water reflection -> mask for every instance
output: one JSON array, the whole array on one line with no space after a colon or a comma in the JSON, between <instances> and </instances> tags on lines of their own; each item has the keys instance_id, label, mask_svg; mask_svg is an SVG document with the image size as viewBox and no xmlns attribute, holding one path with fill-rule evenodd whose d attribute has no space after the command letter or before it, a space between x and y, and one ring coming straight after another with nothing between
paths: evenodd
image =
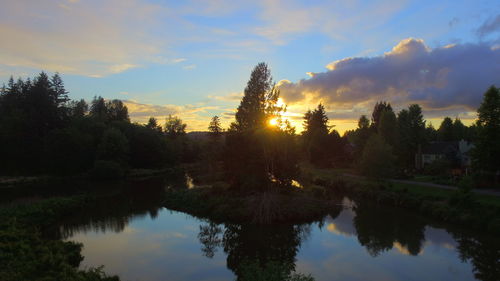
<instances>
[{"instance_id":1,"label":"water reflection","mask_svg":"<svg viewBox=\"0 0 500 281\"><path fill-rule=\"evenodd\" d=\"M123 185L119 191L109 191L89 208L79 210L52 230L60 237L84 243L84 266L97 266L103 263L111 274L120 274L123 280L164 280L166 275L171 280L229 280L241 277L243 265L252 263L264 268L272 262L278 262L285 274L294 271L310 273L318 280L358 280L366 278L384 280L500 280L500 242L498 238L474 233L435 223L413 214L398 209L374 205L367 202L354 202L345 198L334 205L330 213L321 221L300 225L284 224L267 226L228 224L216 224L210 221L202 221L181 213L172 213L162 207L166 186L174 184L163 179L158 179ZM185 185L178 188L189 188Z\"/></svg>"}]
</instances>

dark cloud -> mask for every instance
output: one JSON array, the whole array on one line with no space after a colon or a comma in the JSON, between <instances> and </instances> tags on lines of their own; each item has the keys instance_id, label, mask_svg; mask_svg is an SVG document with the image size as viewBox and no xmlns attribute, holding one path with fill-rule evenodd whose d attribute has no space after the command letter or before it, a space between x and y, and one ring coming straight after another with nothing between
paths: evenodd
<instances>
[{"instance_id":1,"label":"dark cloud","mask_svg":"<svg viewBox=\"0 0 500 281\"><path fill-rule=\"evenodd\" d=\"M481 36L481 38L494 33L500 33L500 14L490 19L485 22L478 28L477 33L480 38Z\"/></svg>"},{"instance_id":2,"label":"dark cloud","mask_svg":"<svg viewBox=\"0 0 500 281\"><path fill-rule=\"evenodd\" d=\"M292 83L288 81L281 81L280 86L282 97L289 103L299 103L315 101L321 101L333 107L347 109L364 104L371 107L378 100L386 100L397 106L405 106L411 103L419 103L426 109L436 109L463 108L474 111L480 103L483 94L490 85L500 85L500 49L492 47L486 44L460 44L431 49L424 44L423 40L413 39L404 39L389 52L377 57L366 57L348 58L333 62L327 66L328 71L320 73L313 73L311 78Z\"/></svg>"}]
</instances>

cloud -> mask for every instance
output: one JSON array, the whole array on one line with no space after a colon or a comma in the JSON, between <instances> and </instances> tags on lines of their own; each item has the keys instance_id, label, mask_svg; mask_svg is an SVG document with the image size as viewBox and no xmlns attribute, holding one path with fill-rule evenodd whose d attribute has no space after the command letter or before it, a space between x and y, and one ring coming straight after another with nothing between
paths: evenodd
<instances>
[{"instance_id":1,"label":"cloud","mask_svg":"<svg viewBox=\"0 0 500 281\"><path fill-rule=\"evenodd\" d=\"M243 95L243 92L234 92L236 93L231 93L227 95L222 96L214 95L209 95L208 98L211 99L219 101L234 102L238 102L242 99Z\"/></svg>"},{"instance_id":2,"label":"cloud","mask_svg":"<svg viewBox=\"0 0 500 281\"><path fill-rule=\"evenodd\" d=\"M189 64L191 65L187 65L183 66L183 69L186 70L191 70L196 69L197 66L194 64Z\"/></svg>"},{"instance_id":3,"label":"cloud","mask_svg":"<svg viewBox=\"0 0 500 281\"><path fill-rule=\"evenodd\" d=\"M47 0L33 1L25 1L7 0L0 11L0 35L3 39L0 45L0 61L5 67L21 66L52 71L98 77L121 72L138 67L145 62L152 62L159 53L163 52L168 41L160 36L154 36L149 32L158 29L159 18L167 12L166 8L138 0L82 1L51 1Z\"/></svg>"},{"instance_id":4,"label":"cloud","mask_svg":"<svg viewBox=\"0 0 500 281\"><path fill-rule=\"evenodd\" d=\"M488 87L493 84L500 85L500 50L483 43L454 45L431 49L420 39L409 38L401 41L390 51L382 55L374 57L361 57L347 58L335 61L327 65L328 72L313 73L311 78L301 80L295 83L288 81L280 81L281 95L288 104L311 104L322 102L333 108L345 110L352 110L358 108L372 108L374 103L379 100L386 100L397 106L405 106L411 103L418 103L428 111L447 110L456 112L465 111L475 111Z\"/></svg>"},{"instance_id":5,"label":"cloud","mask_svg":"<svg viewBox=\"0 0 500 281\"><path fill-rule=\"evenodd\" d=\"M217 114L221 115L228 110L220 108L217 106L195 105L182 105L184 106L170 104L164 105L158 105L146 104L131 100L123 100L124 104L127 106L130 118L133 122L146 123L150 117L155 117L159 122L159 124L163 124L166 118L170 115L178 116L180 118L187 124L187 131L206 131L212 116ZM223 120L222 125L224 126L228 126L230 120Z\"/></svg>"},{"instance_id":6,"label":"cloud","mask_svg":"<svg viewBox=\"0 0 500 281\"><path fill-rule=\"evenodd\" d=\"M483 23L478 29L477 31L477 35L482 38L488 35L496 33L500 33L500 14L495 17L491 18Z\"/></svg>"}]
</instances>

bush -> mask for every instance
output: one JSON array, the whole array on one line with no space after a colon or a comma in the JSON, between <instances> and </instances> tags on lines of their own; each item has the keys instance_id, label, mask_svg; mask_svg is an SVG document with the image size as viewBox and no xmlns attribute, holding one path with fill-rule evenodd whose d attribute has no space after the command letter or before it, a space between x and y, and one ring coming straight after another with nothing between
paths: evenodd
<instances>
[{"instance_id":1,"label":"bush","mask_svg":"<svg viewBox=\"0 0 500 281\"><path fill-rule=\"evenodd\" d=\"M370 177L379 178L391 177L394 173L394 157L392 151L392 147L384 141L382 137L374 133L368 140L363 151L361 158L359 167L362 174Z\"/></svg>"},{"instance_id":2,"label":"bush","mask_svg":"<svg viewBox=\"0 0 500 281\"><path fill-rule=\"evenodd\" d=\"M125 169L118 163L113 161L102 160L98 160L97 162L96 160L94 167L90 172L90 174L91 178L95 179L104 180L119 179L124 177L125 173Z\"/></svg>"}]
</instances>

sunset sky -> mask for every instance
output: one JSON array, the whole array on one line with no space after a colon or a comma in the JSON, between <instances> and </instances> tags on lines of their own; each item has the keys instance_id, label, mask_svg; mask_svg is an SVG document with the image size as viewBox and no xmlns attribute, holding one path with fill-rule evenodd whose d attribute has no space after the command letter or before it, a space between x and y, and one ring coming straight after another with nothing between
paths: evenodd
<instances>
[{"instance_id":1,"label":"sunset sky","mask_svg":"<svg viewBox=\"0 0 500 281\"><path fill-rule=\"evenodd\" d=\"M163 120L168 114L179 115L188 125L188 130L206 130L211 115L220 115L226 127L231 121L252 69L259 62L268 62L283 99L288 106L288 115L300 131L301 115L321 102L325 104L331 122L340 132L355 127L360 114L370 114L375 102L379 100L389 101L397 111L413 102L423 106L425 117L437 127L443 116L459 117L467 123L474 119L484 91L492 84L500 86L500 4L499 0L487 1L292 1L253 0L249 1L221 0L192 1L126 0L97 1L91 0L3 0L0 11L0 80L5 83L10 76L28 78L43 70L61 74L72 99L83 98L90 101L94 95L126 101L132 121L145 122L151 115Z\"/></svg>"}]
</instances>

